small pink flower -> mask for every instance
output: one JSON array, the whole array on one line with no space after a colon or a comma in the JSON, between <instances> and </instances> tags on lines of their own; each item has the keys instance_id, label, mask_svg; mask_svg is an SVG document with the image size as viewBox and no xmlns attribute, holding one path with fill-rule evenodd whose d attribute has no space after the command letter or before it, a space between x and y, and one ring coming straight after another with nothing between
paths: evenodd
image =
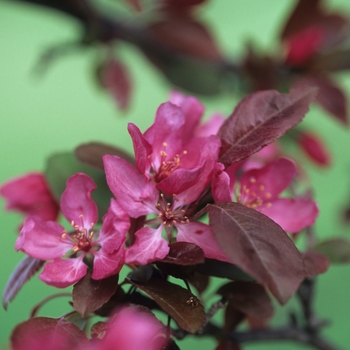
<instances>
[{"instance_id":1,"label":"small pink flower","mask_svg":"<svg viewBox=\"0 0 350 350\"><path fill-rule=\"evenodd\" d=\"M36 215L40 217L44 220L51 220L55 221L57 218L59 210L58 204L53 197L47 184L44 175L41 173L32 172L10 180L4 183L0 188L0 195L4 197L7 202L6 209L16 211L24 215Z\"/></svg>"},{"instance_id":2,"label":"small pink flower","mask_svg":"<svg viewBox=\"0 0 350 350\"><path fill-rule=\"evenodd\" d=\"M101 334L102 339L96 339L89 344L84 344L80 349L89 350L138 350L142 349L149 350L162 350L168 341L167 332L164 326L156 318L153 314L144 311L140 311L136 308L132 307L128 307L120 310L108 320L105 331Z\"/></svg>"},{"instance_id":3,"label":"small pink flower","mask_svg":"<svg viewBox=\"0 0 350 350\"><path fill-rule=\"evenodd\" d=\"M181 108L169 102L163 104L158 108L154 124L143 134L134 124L129 124L128 129L133 141L137 168L140 173L145 175L149 180L155 183L157 188L163 192L170 195L179 195L186 196L188 202L196 200L200 194L210 181L211 173L217 160L219 151L221 144L219 139L216 135L212 135L205 137L195 137L194 133L199 113L196 118L188 119Z\"/></svg>"},{"instance_id":4,"label":"small pink flower","mask_svg":"<svg viewBox=\"0 0 350 350\"><path fill-rule=\"evenodd\" d=\"M279 196L290 184L296 174L296 166L291 160L284 158L280 158L261 168L248 170L240 177L238 193L234 194L235 200L266 215L277 223L286 231L292 233L296 233L308 226L312 225L318 215L318 207L315 201L301 198L283 198ZM216 167L213 179L213 196L216 201L229 201L232 196L232 189L231 179L235 179L231 177L224 171L223 166L219 163Z\"/></svg>"},{"instance_id":5,"label":"small pink flower","mask_svg":"<svg viewBox=\"0 0 350 350\"><path fill-rule=\"evenodd\" d=\"M108 211L104 217L102 226L99 231L94 230L98 219L97 207L91 197L91 193L96 187L94 181L87 175L79 173L68 179L66 188L61 198L61 211L73 228L73 232L68 232L58 223L51 221L45 221L37 216L27 216L15 245L15 249L23 251L34 258L45 260L53 260L44 266L44 270L39 277L48 284L58 287L66 287L78 281L85 275L89 265L93 264L92 279L102 279L119 272L124 262L124 252L125 236L129 226L129 219L127 215L113 199Z\"/></svg>"},{"instance_id":6,"label":"small pink flower","mask_svg":"<svg viewBox=\"0 0 350 350\"><path fill-rule=\"evenodd\" d=\"M103 156L108 184L112 192L116 197L121 206L131 217L136 218L145 215L152 215L145 223L151 227L146 226L137 231L135 234L136 239L133 245L126 250L125 262L130 263L145 264L162 259L169 253L168 241L162 237L163 229L167 234L169 243L176 239L172 232L176 229L177 233L176 240L190 242L196 244L203 249L206 257L221 260L227 260L216 243L209 226L202 223L190 222L186 215L186 211L187 205L191 202L186 202L186 197L170 196L166 196L157 189L156 184L152 183L134 167L124 160L116 156L107 155Z\"/></svg>"}]
</instances>

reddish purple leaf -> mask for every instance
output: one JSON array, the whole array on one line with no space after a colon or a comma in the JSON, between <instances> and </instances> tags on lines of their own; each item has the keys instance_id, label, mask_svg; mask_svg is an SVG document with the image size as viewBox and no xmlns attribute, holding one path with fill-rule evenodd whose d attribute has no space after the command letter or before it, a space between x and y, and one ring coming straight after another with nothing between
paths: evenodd
<instances>
[{"instance_id":1,"label":"reddish purple leaf","mask_svg":"<svg viewBox=\"0 0 350 350\"><path fill-rule=\"evenodd\" d=\"M301 82L301 83L306 85L316 87L319 89L316 98L316 102L339 121L346 125L349 123L348 119L347 100L345 95L341 88L338 87L331 79L324 76L305 76L297 81Z\"/></svg>"},{"instance_id":2,"label":"reddish purple leaf","mask_svg":"<svg viewBox=\"0 0 350 350\"><path fill-rule=\"evenodd\" d=\"M317 244L314 248L314 250L324 255L329 259L331 263L338 264L346 264L350 263L350 240L343 238L335 238L333 239L326 240Z\"/></svg>"},{"instance_id":3,"label":"reddish purple leaf","mask_svg":"<svg viewBox=\"0 0 350 350\"><path fill-rule=\"evenodd\" d=\"M87 339L83 331L79 329L79 327L74 324L67 321L63 318L56 319L44 317L36 317L19 324L13 331L11 337L12 350L36 350L40 349L61 350L73 350L81 347Z\"/></svg>"},{"instance_id":4,"label":"reddish purple leaf","mask_svg":"<svg viewBox=\"0 0 350 350\"><path fill-rule=\"evenodd\" d=\"M128 74L126 68L122 63L122 62L114 58L110 58L105 64L101 72L101 78L103 86L108 90L120 109L123 110L127 109L129 105L132 86L129 75Z\"/></svg>"},{"instance_id":5,"label":"reddish purple leaf","mask_svg":"<svg viewBox=\"0 0 350 350\"><path fill-rule=\"evenodd\" d=\"M274 90L262 91L251 94L241 101L227 120L223 124L218 133L222 142L222 146L220 154L220 161L227 166L243 159L258 151L265 146L280 137L288 130L300 122L309 109L309 105L314 99L318 89L307 87L299 87L291 90L290 94L281 94Z\"/></svg>"},{"instance_id":6,"label":"reddish purple leaf","mask_svg":"<svg viewBox=\"0 0 350 350\"><path fill-rule=\"evenodd\" d=\"M195 333L204 325L206 318L204 308L199 300L187 290L177 285L161 279L152 279L144 284L136 283L133 281L129 280L129 282L137 287L153 298L156 303L171 317L175 320L179 327L190 333Z\"/></svg>"},{"instance_id":7,"label":"reddish purple leaf","mask_svg":"<svg viewBox=\"0 0 350 350\"><path fill-rule=\"evenodd\" d=\"M208 275L205 275L195 271L193 275L194 276L189 277L187 281L193 286L195 287L198 292L199 296L200 295L206 290L209 285L209 283L210 279Z\"/></svg>"},{"instance_id":8,"label":"reddish purple leaf","mask_svg":"<svg viewBox=\"0 0 350 350\"><path fill-rule=\"evenodd\" d=\"M17 294L24 284L26 282L37 272L38 272L43 265L44 261L30 257L31 256L26 256L18 265L10 277L5 287L3 294L2 300L2 304L5 310L6 310L9 302L14 299Z\"/></svg>"},{"instance_id":9,"label":"reddish purple leaf","mask_svg":"<svg viewBox=\"0 0 350 350\"><path fill-rule=\"evenodd\" d=\"M177 242L169 245L170 250L168 254L161 262L169 263L173 264L182 265L193 265L197 264L204 263L205 259L203 250L195 244L186 242Z\"/></svg>"},{"instance_id":10,"label":"reddish purple leaf","mask_svg":"<svg viewBox=\"0 0 350 350\"><path fill-rule=\"evenodd\" d=\"M272 316L274 310L272 304L268 295L263 287L257 283L249 282L235 281L237 282L231 282L219 288L218 292L216 293L223 296L228 299L228 303L236 309L245 314L264 319L268 318Z\"/></svg>"},{"instance_id":11,"label":"reddish purple leaf","mask_svg":"<svg viewBox=\"0 0 350 350\"><path fill-rule=\"evenodd\" d=\"M314 276L324 273L328 270L330 264L330 260L324 255L320 253L313 251L307 251L302 254L305 268L307 273L307 276L311 277Z\"/></svg>"},{"instance_id":12,"label":"reddish purple leaf","mask_svg":"<svg viewBox=\"0 0 350 350\"><path fill-rule=\"evenodd\" d=\"M88 314L102 307L112 296L116 292L118 285L118 274L106 278L101 280L95 280L91 278L91 273L87 273L81 280L74 285L73 290L72 296L73 300L73 305L74 309L78 312L84 317Z\"/></svg>"},{"instance_id":13,"label":"reddish purple leaf","mask_svg":"<svg viewBox=\"0 0 350 350\"><path fill-rule=\"evenodd\" d=\"M218 243L222 250L232 262L254 278L263 285L265 285L281 304L285 304L298 288L301 282L306 275L303 262L301 255L288 235L273 221L264 215L239 203L216 203L218 204L206 206L209 213L210 223L214 235Z\"/></svg>"},{"instance_id":14,"label":"reddish purple leaf","mask_svg":"<svg viewBox=\"0 0 350 350\"><path fill-rule=\"evenodd\" d=\"M133 157L125 151L111 145L104 144L99 142L91 142L89 143L83 144L77 147L74 152L77 159L81 162L92 166L99 169L104 170L104 165L101 157L107 154L119 156L127 161L134 166L135 162Z\"/></svg>"},{"instance_id":15,"label":"reddish purple leaf","mask_svg":"<svg viewBox=\"0 0 350 350\"><path fill-rule=\"evenodd\" d=\"M191 17L184 14L174 14L165 19L151 24L149 29L157 40L169 47L177 53L205 60L216 61L222 61L222 56L217 46L208 29L202 23L198 22Z\"/></svg>"},{"instance_id":16,"label":"reddish purple leaf","mask_svg":"<svg viewBox=\"0 0 350 350\"><path fill-rule=\"evenodd\" d=\"M287 22L281 34L282 40L287 40L295 35L308 28L313 27L317 27L322 29L326 35L325 40L323 44L328 47L339 42L339 36L345 34L342 32L348 21L346 18L338 14L326 12L321 6L323 1L317 0L299 0L299 1Z\"/></svg>"},{"instance_id":17,"label":"reddish purple leaf","mask_svg":"<svg viewBox=\"0 0 350 350\"><path fill-rule=\"evenodd\" d=\"M309 69L312 72L325 72L323 71L332 72L337 72L346 70L350 69L350 49L343 49L341 50L335 50L330 52L324 53L321 55L317 56L317 58L312 61Z\"/></svg>"},{"instance_id":18,"label":"reddish purple leaf","mask_svg":"<svg viewBox=\"0 0 350 350\"><path fill-rule=\"evenodd\" d=\"M238 310L233 306L229 303L228 303L225 309L224 316L224 325L223 330L225 335L229 336L230 333L235 330L238 325L243 321L245 320L246 316L245 314Z\"/></svg>"}]
</instances>

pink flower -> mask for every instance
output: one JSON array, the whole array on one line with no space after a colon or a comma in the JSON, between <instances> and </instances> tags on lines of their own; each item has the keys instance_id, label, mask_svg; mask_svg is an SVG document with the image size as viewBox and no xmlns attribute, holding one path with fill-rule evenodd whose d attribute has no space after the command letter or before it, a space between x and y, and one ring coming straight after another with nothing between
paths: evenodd
<instances>
[{"instance_id":1,"label":"pink flower","mask_svg":"<svg viewBox=\"0 0 350 350\"><path fill-rule=\"evenodd\" d=\"M101 340L97 339L91 342L89 346L84 345L81 349L88 350L138 350L142 349L153 350L161 350L166 344L168 340L165 327L157 320L153 314L143 311L138 311L138 308L129 307L119 311L108 321L104 337Z\"/></svg>"},{"instance_id":2,"label":"pink flower","mask_svg":"<svg viewBox=\"0 0 350 350\"><path fill-rule=\"evenodd\" d=\"M0 188L0 195L4 197L7 201L6 210L13 210L25 215L36 215L40 217L44 220L56 220L57 218L59 209L58 204L53 197L47 184L44 175L41 173L29 173L10 180L4 183Z\"/></svg>"},{"instance_id":3,"label":"pink flower","mask_svg":"<svg viewBox=\"0 0 350 350\"><path fill-rule=\"evenodd\" d=\"M23 251L34 258L45 260L53 260L44 266L44 270L39 276L45 283L61 288L68 286L78 281L85 275L89 265L93 265L92 279L102 279L119 272L124 262L124 250L125 236L129 226L129 218L116 202L112 200L108 212L104 217L102 226L98 233L94 228L98 218L97 207L91 197L91 193L96 187L94 181L87 175L79 173L68 179L66 188L61 198L61 211L73 228L73 232L68 232L58 223L51 221L45 221L37 216L27 216L15 245L15 249Z\"/></svg>"},{"instance_id":4,"label":"pink flower","mask_svg":"<svg viewBox=\"0 0 350 350\"><path fill-rule=\"evenodd\" d=\"M292 233L296 233L313 224L318 214L318 207L315 201L302 198L281 198L280 195L290 184L296 174L296 166L291 160L284 158L280 158L261 168L248 170L241 177L238 192L235 196L235 200L268 216L278 224L286 231ZM213 178L213 196L216 201L231 201L232 196L231 185L231 179L235 180L234 177L230 177L223 169L223 165L219 163L216 167L216 171Z\"/></svg>"},{"instance_id":5,"label":"pink flower","mask_svg":"<svg viewBox=\"0 0 350 350\"><path fill-rule=\"evenodd\" d=\"M195 244L202 248L206 257L226 261L227 259L221 252L213 236L209 226L202 223L194 222L189 222L186 212L187 204L186 197L170 196L166 196L157 189L156 184L150 181L134 167L124 160L116 156L104 155L104 160L107 182L112 192L116 197L120 205L131 217L136 218L145 215L152 215L146 222L147 226L143 227L134 234L136 239L133 245L126 250L125 262L129 263L146 264L154 261L163 259L168 253L169 249L167 240L162 237L163 229L167 234L168 241L172 242L176 238L172 235L175 228L177 232L176 240L190 242Z\"/></svg>"},{"instance_id":6,"label":"pink flower","mask_svg":"<svg viewBox=\"0 0 350 350\"><path fill-rule=\"evenodd\" d=\"M155 183L157 188L163 192L170 195L178 195L181 193L182 197L186 197L187 202L191 202L198 198L200 194L210 181L211 173L217 160L221 143L218 137L214 135L206 137L195 137L194 133L199 113L189 113L193 118L188 119L181 108L169 102L163 104L158 108L154 124L143 134L140 131L134 124L129 124L128 129L133 141L137 168L140 173L145 175L149 180ZM192 115L196 115L195 119Z\"/></svg>"}]
</instances>

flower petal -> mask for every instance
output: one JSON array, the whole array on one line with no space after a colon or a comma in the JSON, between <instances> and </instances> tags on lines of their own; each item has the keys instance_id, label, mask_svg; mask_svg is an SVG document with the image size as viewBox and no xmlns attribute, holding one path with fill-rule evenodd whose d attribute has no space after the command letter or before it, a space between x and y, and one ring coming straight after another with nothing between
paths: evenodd
<instances>
[{"instance_id":1,"label":"flower petal","mask_svg":"<svg viewBox=\"0 0 350 350\"><path fill-rule=\"evenodd\" d=\"M106 278L119 272L123 266L125 253L124 244L119 247L120 248L112 253L106 253L106 251L102 249L95 253L94 254L93 270L92 274L92 278L97 280Z\"/></svg>"},{"instance_id":2,"label":"flower petal","mask_svg":"<svg viewBox=\"0 0 350 350\"><path fill-rule=\"evenodd\" d=\"M137 231L135 234L136 239L133 245L126 250L125 261L127 263L134 263L144 265L154 261L161 260L167 255L169 251L169 247L167 241L161 236L163 227L162 225L157 229L153 229L148 227L144 227Z\"/></svg>"},{"instance_id":3,"label":"flower petal","mask_svg":"<svg viewBox=\"0 0 350 350\"><path fill-rule=\"evenodd\" d=\"M152 147L143 136L141 132L137 126L129 122L128 130L133 142L134 152L135 153L136 165L140 173L145 174L147 173L150 167L149 157L152 153Z\"/></svg>"},{"instance_id":4,"label":"flower petal","mask_svg":"<svg viewBox=\"0 0 350 350\"><path fill-rule=\"evenodd\" d=\"M88 267L83 261L83 254L77 258L67 259L57 259L52 262L45 264L43 271L39 276L40 279L49 285L54 286L58 288L64 288L69 286L75 283L81 279L86 273Z\"/></svg>"},{"instance_id":5,"label":"flower petal","mask_svg":"<svg viewBox=\"0 0 350 350\"><path fill-rule=\"evenodd\" d=\"M230 178L227 172L224 171L225 166L221 163L217 163L214 169L213 174L211 186L212 190L212 194L215 202L231 202L232 200L230 188Z\"/></svg>"},{"instance_id":6,"label":"flower petal","mask_svg":"<svg viewBox=\"0 0 350 350\"><path fill-rule=\"evenodd\" d=\"M264 202L273 200L285 189L286 189L296 174L296 167L294 162L286 158L279 158L262 168L249 170L243 174L240 181L241 185L241 200L244 204L245 201L253 200L258 197Z\"/></svg>"},{"instance_id":7,"label":"flower petal","mask_svg":"<svg viewBox=\"0 0 350 350\"><path fill-rule=\"evenodd\" d=\"M107 181L109 187L121 206L131 217L136 218L143 215L154 213L156 204L158 200L159 193L154 184L147 181L146 177L138 172L136 168L131 165L123 159L119 157L110 155L105 155L103 158Z\"/></svg>"},{"instance_id":8,"label":"flower petal","mask_svg":"<svg viewBox=\"0 0 350 350\"><path fill-rule=\"evenodd\" d=\"M122 246L124 246L126 238L126 234L130 226L130 221L129 217L125 211L121 207L116 200L112 199L108 211L103 218L103 221L101 229L99 232L99 237L96 241L96 243L100 244L104 251L110 254L117 250Z\"/></svg>"},{"instance_id":9,"label":"flower petal","mask_svg":"<svg viewBox=\"0 0 350 350\"><path fill-rule=\"evenodd\" d=\"M41 173L29 173L22 176L9 180L0 187L0 195L4 197L7 201L6 210L14 210L26 215L35 215L39 216L44 220L56 220L59 211L58 204L53 197L46 182L44 175Z\"/></svg>"},{"instance_id":10,"label":"flower petal","mask_svg":"<svg viewBox=\"0 0 350 350\"><path fill-rule=\"evenodd\" d=\"M261 212L270 218L282 227L282 229L290 233L296 233L309 226L313 225L317 217L319 212L317 204L315 201L298 198L299 199L285 198L281 198L272 202L270 207L264 207L257 209Z\"/></svg>"},{"instance_id":11,"label":"flower petal","mask_svg":"<svg viewBox=\"0 0 350 350\"><path fill-rule=\"evenodd\" d=\"M176 238L177 242L186 242L193 243L200 247L204 252L205 257L222 261L231 262L224 254L221 250L213 235L209 225L203 223L197 222L191 222L186 224L176 226L178 233Z\"/></svg>"},{"instance_id":12,"label":"flower petal","mask_svg":"<svg viewBox=\"0 0 350 350\"><path fill-rule=\"evenodd\" d=\"M88 230L98 221L98 214L97 207L91 196L91 192L96 189L96 185L92 178L85 174L81 173L77 173L68 179L66 189L62 194L60 206L63 214L70 223L74 222L74 225L79 225L79 229L84 228Z\"/></svg>"},{"instance_id":13,"label":"flower petal","mask_svg":"<svg viewBox=\"0 0 350 350\"><path fill-rule=\"evenodd\" d=\"M64 229L62 226L55 222L51 221L45 221L36 216L28 216L25 220L19 236L16 241L14 249L23 251L32 257L43 260L50 260L59 258L71 249L73 245L68 241L63 241L62 236Z\"/></svg>"}]
</instances>

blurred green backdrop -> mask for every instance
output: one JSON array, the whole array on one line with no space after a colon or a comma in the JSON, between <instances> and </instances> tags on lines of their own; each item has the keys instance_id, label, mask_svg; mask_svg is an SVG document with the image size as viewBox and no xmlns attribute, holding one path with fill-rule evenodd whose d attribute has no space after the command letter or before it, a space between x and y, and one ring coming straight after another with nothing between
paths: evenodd
<instances>
[{"instance_id":1,"label":"blurred green backdrop","mask_svg":"<svg viewBox=\"0 0 350 350\"><path fill-rule=\"evenodd\" d=\"M58 13L37 7L4 0L0 4L0 36L1 40L0 77L1 84L0 105L1 126L0 131L1 148L0 167L0 182L33 170L43 170L46 157L55 152L71 150L81 143L96 140L131 149L131 143L125 128L128 122L134 122L144 131L152 122L156 108L167 99L171 87L130 45L120 45L120 53L130 69L134 84L131 107L127 113L120 113L108 95L98 89L93 77L93 65L97 54L91 49L72 54L55 62L44 77L39 78L32 73L40 53L52 45L74 40L78 36L79 28L74 21ZM249 38L264 48L273 48L279 28L296 2L292 0L212 0L201 10L203 18L209 23L222 49L228 56L237 57ZM310 166L309 171L321 211L317 224L317 231L320 237L348 236L350 230L339 222L341 206L349 202L350 186L350 132L334 122L314 105L303 123L317 130L327 141L333 155L333 168L320 170ZM325 329L325 334L343 349L350 349L350 266L332 266L329 271L318 279L316 306L319 316L331 320L330 326ZM58 291L45 285L34 277L22 290L6 311L0 309L0 345L6 346L11 329L18 323L26 319L32 307L46 296ZM16 237L16 231L21 219L18 215L1 212L0 217L2 246L0 258L0 286L2 290L12 271L23 255L15 252L13 247ZM207 112L219 111L229 115L238 99L234 97L227 95L219 98L201 99L207 107ZM51 302L41 310L40 315L58 316L69 310L67 298ZM214 341L203 338L196 343L191 337L179 343L182 350L197 349L214 349ZM245 345L243 349L308 349L291 343L253 344ZM274 324L281 324L286 321L288 312L299 309L297 303L293 300L278 312ZM350 2L346 0L326 1L329 7L350 13ZM339 77L350 93L349 75ZM5 206L2 199L0 205Z\"/></svg>"}]
</instances>

